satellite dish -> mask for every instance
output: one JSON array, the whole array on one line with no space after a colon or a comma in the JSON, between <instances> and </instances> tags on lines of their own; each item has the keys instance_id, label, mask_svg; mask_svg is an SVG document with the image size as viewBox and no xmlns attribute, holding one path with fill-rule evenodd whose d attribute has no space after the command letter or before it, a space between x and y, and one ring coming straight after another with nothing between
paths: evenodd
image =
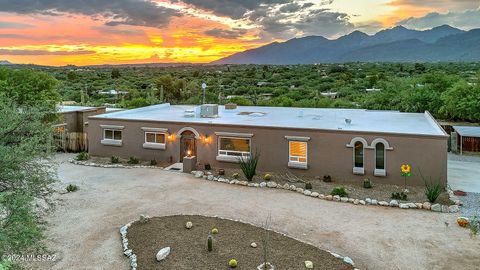
<instances>
[{"instance_id":1,"label":"satellite dish","mask_svg":"<svg viewBox=\"0 0 480 270\"><path fill-rule=\"evenodd\" d=\"M202 89L208 88L207 87L206 83L202 83L201 88L202 86Z\"/></svg>"}]
</instances>

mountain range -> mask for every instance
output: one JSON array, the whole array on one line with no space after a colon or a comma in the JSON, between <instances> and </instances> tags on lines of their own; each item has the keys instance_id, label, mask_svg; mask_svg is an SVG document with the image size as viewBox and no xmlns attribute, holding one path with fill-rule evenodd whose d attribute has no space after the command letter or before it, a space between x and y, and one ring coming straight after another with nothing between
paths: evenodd
<instances>
[{"instance_id":1,"label":"mountain range","mask_svg":"<svg viewBox=\"0 0 480 270\"><path fill-rule=\"evenodd\" d=\"M368 35L360 31L356 31L336 39L330 39L320 36L309 36L301 38L296 38L283 42L274 42L261 47L234 54L211 63L212 64L310 64L319 63L366 62L416 62L471 61L480 61L480 28L466 31L446 25L442 25L428 30L421 31L409 29L402 26L398 26L380 31L373 35Z\"/></svg>"},{"instance_id":2,"label":"mountain range","mask_svg":"<svg viewBox=\"0 0 480 270\"><path fill-rule=\"evenodd\" d=\"M12 63L6 60L0 60L0 65L11 65Z\"/></svg>"}]
</instances>

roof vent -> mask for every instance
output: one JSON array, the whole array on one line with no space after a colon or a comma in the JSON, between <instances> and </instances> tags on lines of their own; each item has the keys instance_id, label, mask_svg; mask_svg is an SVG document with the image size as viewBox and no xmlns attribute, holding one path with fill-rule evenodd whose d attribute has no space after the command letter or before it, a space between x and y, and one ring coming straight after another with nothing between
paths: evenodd
<instances>
[{"instance_id":1,"label":"roof vent","mask_svg":"<svg viewBox=\"0 0 480 270\"><path fill-rule=\"evenodd\" d=\"M345 121L346 124L349 125L351 124L352 120L353 119L346 118Z\"/></svg>"},{"instance_id":2,"label":"roof vent","mask_svg":"<svg viewBox=\"0 0 480 270\"><path fill-rule=\"evenodd\" d=\"M195 117L196 113L195 115L195 110L185 110L184 113L184 117L188 118L192 118Z\"/></svg>"},{"instance_id":3,"label":"roof vent","mask_svg":"<svg viewBox=\"0 0 480 270\"><path fill-rule=\"evenodd\" d=\"M205 105L201 105L200 114L201 117L204 118L214 118L218 117L218 105L216 104L203 104Z\"/></svg>"}]
</instances>

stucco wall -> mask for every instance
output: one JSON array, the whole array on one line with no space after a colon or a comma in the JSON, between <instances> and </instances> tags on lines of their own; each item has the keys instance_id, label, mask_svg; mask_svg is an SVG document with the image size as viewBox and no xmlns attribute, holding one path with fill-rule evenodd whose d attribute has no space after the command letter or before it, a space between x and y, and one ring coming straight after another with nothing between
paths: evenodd
<instances>
[{"instance_id":1,"label":"stucco wall","mask_svg":"<svg viewBox=\"0 0 480 270\"><path fill-rule=\"evenodd\" d=\"M108 157L114 155L126 158L134 156L144 160L178 161L180 153L180 140L179 136L167 141L166 150L143 149L144 133L141 127L162 128L168 128L168 133L173 134L185 127L192 127L203 136L207 135L210 139L207 144L202 140L197 140L197 154L198 160L201 164L208 163L217 168L238 167L238 164L216 161L218 139L214 132L253 133L252 142L252 149L258 149L261 154L259 165L259 170L263 171L282 172L290 171L298 175L321 176L329 174L337 181L360 181L367 177L378 183L386 183L402 185L404 180L400 175L400 166L406 163L411 165L413 176L408 179L410 185L424 185L419 175L419 169L426 176L430 176L436 181L446 184L447 170L447 136L421 136L363 133L359 132L287 129L193 124L149 122L118 120L107 120L90 118L88 129L89 152L95 156L104 156ZM387 177L377 177L373 175L375 150L371 149L364 149L364 160L365 176L353 175L353 149L346 146L354 137L363 137L370 145L375 138L384 138L394 150L386 152L386 165ZM287 168L288 158L288 141L284 136L302 136L311 138L308 142L308 170ZM99 125L117 125L126 126L123 130L122 147L101 145L103 137L103 130Z\"/></svg>"}]
</instances>

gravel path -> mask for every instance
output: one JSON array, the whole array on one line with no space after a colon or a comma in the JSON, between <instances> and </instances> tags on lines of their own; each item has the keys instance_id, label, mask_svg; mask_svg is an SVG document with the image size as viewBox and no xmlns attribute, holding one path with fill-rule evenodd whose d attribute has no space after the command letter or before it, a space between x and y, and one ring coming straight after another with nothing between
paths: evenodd
<instances>
[{"instance_id":1,"label":"gravel path","mask_svg":"<svg viewBox=\"0 0 480 270\"><path fill-rule=\"evenodd\" d=\"M464 205L460 208L460 214L463 216L467 217L478 216L480 217L480 193L476 193L470 192L466 194L468 195L466 196L458 196L458 197Z\"/></svg>"},{"instance_id":2,"label":"gravel path","mask_svg":"<svg viewBox=\"0 0 480 270\"><path fill-rule=\"evenodd\" d=\"M448 214L417 210L404 210L374 206L358 206L316 199L283 190L257 189L199 180L190 175L151 169L111 169L77 166L66 162L68 155L59 155L58 159L63 162L58 170L61 181L77 183L80 187L78 191L60 196L64 203L48 218L47 244L51 251L58 255L59 260L54 263L36 263L31 269L128 269L128 260L122 253L120 241L119 227L143 214L154 216L185 214L218 215L226 218L243 220L260 226L264 221L264 217L270 213L272 218L271 228L293 237L353 259L360 269L477 269L480 264L480 238L470 239L468 230L457 226L455 222L458 214Z\"/></svg>"}]
</instances>

